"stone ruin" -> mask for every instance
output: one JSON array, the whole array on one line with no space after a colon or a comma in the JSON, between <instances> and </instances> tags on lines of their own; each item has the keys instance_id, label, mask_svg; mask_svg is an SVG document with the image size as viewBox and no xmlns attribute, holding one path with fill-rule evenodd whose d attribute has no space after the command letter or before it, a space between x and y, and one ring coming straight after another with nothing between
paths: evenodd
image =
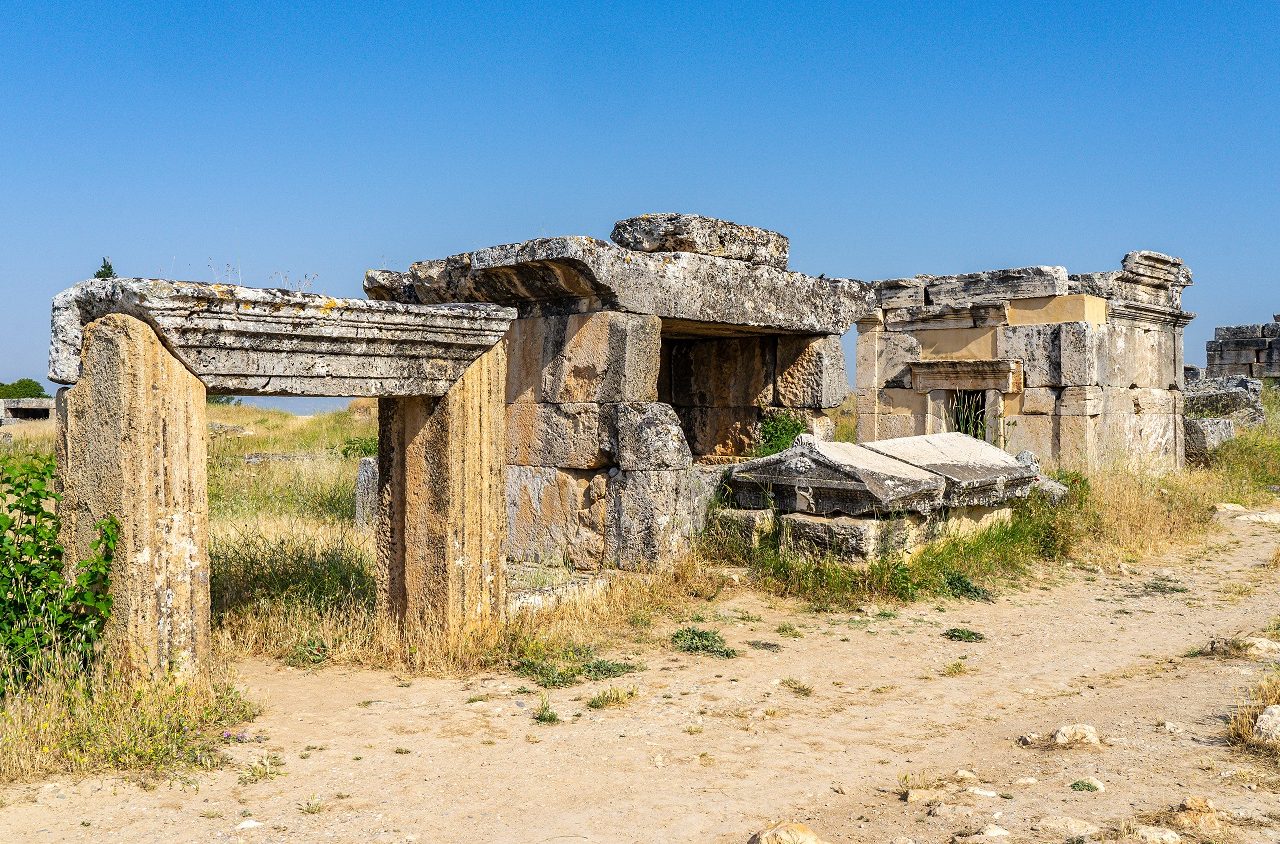
<instances>
[{"instance_id":1,"label":"stone ruin","mask_svg":"<svg viewBox=\"0 0 1280 844\"><path fill-rule=\"evenodd\" d=\"M376 529L378 608L394 619L419 619L448 634L504 614L505 565L655 571L687 552L725 480L740 522L758 524L776 497L793 540L860 558L896 530L904 547L935 526L978 525L998 517L1036 481L1037 467L1000 450L1036 449L1051 464L1090 468L1122 440L1163 466L1182 460L1181 393L1181 291L1191 280L1181 262L1155 253L1130 253L1121 272L1075 277L1053 267L873 284L788 271L788 240L778 233L701 217L663 213L620 221L608 242L588 237L542 238L366 274L367 300L154 279L84 281L54 298L49 378L61 384L57 407L64 543L70 559L86 559L99 520L111 514L122 524L111 584L116 605L107 643L130 663L152 672L190 669L205 659L209 636L205 403L207 394L376 397L380 454L361 463L359 518ZM830 416L850 392L840 336L859 324L860 445L833 443ZM780 456L750 460L763 421L782 412L802 419L810 432ZM983 422L978 441L954 432L961 405Z\"/></svg>"},{"instance_id":2,"label":"stone ruin","mask_svg":"<svg viewBox=\"0 0 1280 844\"><path fill-rule=\"evenodd\" d=\"M1270 323L1238 326L1216 327L1214 339L1206 344L1207 360L1204 375L1209 378L1236 376L1255 379L1280 378L1280 314L1276 314Z\"/></svg>"},{"instance_id":3,"label":"stone ruin","mask_svg":"<svg viewBox=\"0 0 1280 844\"><path fill-rule=\"evenodd\" d=\"M961 533L1010 518L1014 501L1027 498L1038 479L1037 468L984 441L955 432L884 440L860 444L821 441L802 434L789 450L737 465L729 471L730 507L714 512L717 528L753 546L772 530L779 530L782 546L794 553L829 555L847 561L869 561L889 551L909 550L944 532Z\"/></svg>"},{"instance_id":4,"label":"stone ruin","mask_svg":"<svg viewBox=\"0 0 1280 844\"><path fill-rule=\"evenodd\" d=\"M858 438L860 442L948 431L965 431L1014 453L1029 450L1051 465L1086 472L1117 461L1164 471L1182 466L1185 446L1182 420L1183 330L1194 316L1181 309L1182 290L1191 284L1191 273L1179 259L1153 252L1130 252L1119 271L1071 275L1062 267L1031 267L945 277L925 276L876 282L877 307L858 323Z\"/></svg>"},{"instance_id":5,"label":"stone ruin","mask_svg":"<svg viewBox=\"0 0 1280 844\"><path fill-rule=\"evenodd\" d=\"M1266 420L1262 399L1264 379L1280 377L1280 314L1274 323L1263 325L1220 327L1215 330L1215 339L1206 343L1207 366L1203 370L1193 366L1185 366L1186 398L1186 446L1188 462L1202 464L1207 462L1212 451L1232 439L1242 430L1260 425Z\"/></svg>"},{"instance_id":6,"label":"stone ruin","mask_svg":"<svg viewBox=\"0 0 1280 844\"><path fill-rule=\"evenodd\" d=\"M851 279L814 277L787 270L788 239L777 233L688 215L661 214L620 221L609 243L587 237L543 238L414 264L405 272L369 271L364 286L371 298L406 303L481 302L514 307L518 313L507 339L506 413L507 417L506 492L509 559L589 568L642 569L686 551L724 471L715 464L749 453L759 421L773 412L801 414L819 436L830 437L833 424L823 411L840 405L849 391L840 337L872 308L871 287Z\"/></svg>"},{"instance_id":7,"label":"stone ruin","mask_svg":"<svg viewBox=\"0 0 1280 844\"><path fill-rule=\"evenodd\" d=\"M51 419L54 406L54 400L49 398L21 398L17 399L0 399L0 426L17 424L23 422L45 420Z\"/></svg>"}]
</instances>

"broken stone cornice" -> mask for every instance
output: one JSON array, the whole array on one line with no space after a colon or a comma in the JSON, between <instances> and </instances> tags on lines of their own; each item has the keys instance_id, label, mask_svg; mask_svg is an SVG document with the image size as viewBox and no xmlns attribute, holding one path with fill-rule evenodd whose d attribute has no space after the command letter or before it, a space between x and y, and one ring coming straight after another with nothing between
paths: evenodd
<instances>
[{"instance_id":1,"label":"broken stone cornice","mask_svg":"<svg viewBox=\"0 0 1280 844\"><path fill-rule=\"evenodd\" d=\"M704 216L678 213L645 214L615 223L610 240L626 249L644 252L688 252L767 265L783 270L788 269L789 239L778 232Z\"/></svg>"},{"instance_id":2,"label":"broken stone cornice","mask_svg":"<svg viewBox=\"0 0 1280 844\"><path fill-rule=\"evenodd\" d=\"M611 309L692 322L734 325L763 330L830 335L845 333L875 306L871 286L853 279L814 277L762 264L685 252L637 253L591 237L554 237L496 246L440 260L414 264L406 274L372 270L366 277L365 289L372 298L428 303L452 301L486 302L523 307L561 301L585 301L580 310Z\"/></svg>"},{"instance_id":3,"label":"broken stone cornice","mask_svg":"<svg viewBox=\"0 0 1280 844\"><path fill-rule=\"evenodd\" d=\"M49 379L69 385L79 379L84 326L110 313L127 314L148 324L170 352L214 393L253 395L366 396L441 395L479 355L500 341L516 312L486 303L425 306L332 297L291 291L164 280L163 279L90 279L56 295L53 304Z\"/></svg>"}]
</instances>

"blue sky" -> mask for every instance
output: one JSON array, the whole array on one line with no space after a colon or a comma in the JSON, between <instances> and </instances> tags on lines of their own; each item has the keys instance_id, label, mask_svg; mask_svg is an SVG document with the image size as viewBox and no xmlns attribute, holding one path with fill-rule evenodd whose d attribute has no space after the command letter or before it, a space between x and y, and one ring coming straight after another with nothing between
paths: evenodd
<instances>
[{"instance_id":1,"label":"blue sky","mask_svg":"<svg viewBox=\"0 0 1280 844\"><path fill-rule=\"evenodd\" d=\"M1201 315L1188 331L1188 361L1200 361L1213 325L1262 321L1280 310L1275 271L1280 234L1280 3L681 3L403 4L0 4L0 380L44 375L49 297L93 272L106 254L120 273L274 286L282 276L315 275L315 291L359 296L363 271L541 235L608 233L614 220L642 212L687 210L777 229L791 236L794 269L866 279L1060 263L1074 272L1117 268L1124 252L1145 247L1183 256L1196 274L1186 304Z\"/></svg>"}]
</instances>

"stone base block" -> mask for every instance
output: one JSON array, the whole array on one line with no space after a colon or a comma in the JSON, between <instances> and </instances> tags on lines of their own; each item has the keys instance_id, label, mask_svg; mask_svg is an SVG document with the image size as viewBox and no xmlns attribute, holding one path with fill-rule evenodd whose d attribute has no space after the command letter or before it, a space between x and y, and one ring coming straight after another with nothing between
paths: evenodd
<instances>
[{"instance_id":1,"label":"stone base block","mask_svg":"<svg viewBox=\"0 0 1280 844\"><path fill-rule=\"evenodd\" d=\"M1230 418L1187 418L1185 422L1185 445L1187 462L1196 465L1207 465L1212 452L1236 436L1235 424Z\"/></svg>"},{"instance_id":2,"label":"stone base block","mask_svg":"<svg viewBox=\"0 0 1280 844\"><path fill-rule=\"evenodd\" d=\"M531 317L514 320L506 338L512 357L507 374L506 397L508 402L582 403L653 402L658 400L657 388L661 346L661 320L656 317L609 311L561 316Z\"/></svg>"}]
</instances>

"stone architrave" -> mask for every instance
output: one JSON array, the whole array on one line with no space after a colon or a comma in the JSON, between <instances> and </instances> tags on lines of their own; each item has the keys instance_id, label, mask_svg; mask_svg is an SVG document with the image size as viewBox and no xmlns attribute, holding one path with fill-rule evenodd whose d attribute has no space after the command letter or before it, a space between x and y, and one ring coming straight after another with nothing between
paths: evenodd
<instances>
[{"instance_id":1,"label":"stone architrave","mask_svg":"<svg viewBox=\"0 0 1280 844\"><path fill-rule=\"evenodd\" d=\"M61 540L71 565L89 557L99 521L114 516L121 528L109 579L114 605L104 636L115 667L159 676L169 672L183 674L195 671L207 660L210 634L207 483L206 394L204 385L168 352L148 325L130 316L112 313L84 326L79 382L59 392L57 449L63 497L58 508L62 523Z\"/></svg>"},{"instance_id":2,"label":"stone architrave","mask_svg":"<svg viewBox=\"0 0 1280 844\"><path fill-rule=\"evenodd\" d=\"M503 562L506 531L505 504L505 343L500 343L471 363L457 383L441 397L382 398L379 403L379 527L377 572L380 610L402 621L426 623L449 636L486 621L501 619L505 608Z\"/></svg>"}]
</instances>

